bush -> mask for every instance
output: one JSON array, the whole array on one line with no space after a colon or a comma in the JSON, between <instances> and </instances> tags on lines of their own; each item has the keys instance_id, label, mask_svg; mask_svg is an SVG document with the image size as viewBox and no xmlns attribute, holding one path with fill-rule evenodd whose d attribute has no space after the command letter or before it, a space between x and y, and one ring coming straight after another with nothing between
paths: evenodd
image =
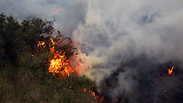
<instances>
[{"instance_id":1,"label":"bush","mask_svg":"<svg viewBox=\"0 0 183 103\"><path fill-rule=\"evenodd\" d=\"M64 37L59 30L56 34L52 25L54 21L48 21L37 18L30 20L25 20L20 23L12 16L7 17L2 13L0 16L0 67L1 67L0 72L0 102L45 102L49 103L52 102L61 103L59 102L66 103L70 102L81 103L95 101L92 94L83 92L84 88L90 88L96 84L85 77L79 77L74 73L69 76L65 76L61 77L62 79L57 80L53 75L49 73L48 69L49 67L50 61L53 57L55 53L62 55L64 53L67 60L74 55L74 51L75 49L72 44L72 40L68 37ZM87 101L83 96L87 97L92 97L93 100L90 98ZM52 36L55 34L57 36Z\"/></svg>"}]
</instances>

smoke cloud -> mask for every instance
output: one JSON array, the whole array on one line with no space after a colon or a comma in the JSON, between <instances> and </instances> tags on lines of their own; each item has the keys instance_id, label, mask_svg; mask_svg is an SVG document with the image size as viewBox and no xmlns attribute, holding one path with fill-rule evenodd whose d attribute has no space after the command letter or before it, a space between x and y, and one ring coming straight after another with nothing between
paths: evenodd
<instances>
[{"instance_id":1,"label":"smoke cloud","mask_svg":"<svg viewBox=\"0 0 183 103\"><path fill-rule=\"evenodd\" d=\"M71 36L77 43L78 51L79 53L76 58L78 63L75 67L79 74L95 80L97 84L101 84L105 79L110 78L113 73L119 70L123 70L123 72L119 72L116 76L117 80L117 86L110 93L112 100L115 100L114 94L118 96L125 94L118 93L119 91L123 92L124 90L128 91L132 91L131 97L136 98L138 94L150 96L145 98L157 102L161 96L154 98L150 95L161 94L159 92L165 86L154 84L154 87L150 91L156 90L157 92L152 92L148 95L147 90L139 88L139 86L144 86L144 88L152 88L143 84L148 82L144 79L143 82L139 82L139 75L143 75L142 78L148 77L149 74L155 74L160 69L159 64L163 65L170 62L176 62L176 64L182 74L183 62L183 23L183 0L155 0L151 1L143 0L114 0L116 1L108 0L34 0L29 1L25 0L0 0L0 11L7 15L11 14L19 20L26 19L30 19L34 17L38 17L43 19L52 20L56 19L55 26L56 29L62 31L67 36ZM165 77L165 80L171 79L171 81L177 81L180 83L173 82L175 85L164 83L169 86L168 90L177 87L181 84L183 79L177 73L177 76ZM162 82L158 79L155 79L150 83ZM138 100L146 100L144 99L137 99L129 102L138 102ZM125 67L124 64L135 65L130 67ZM141 90L141 93L133 92L136 89ZM145 58L145 61L137 58L141 57ZM153 75L148 80L155 78ZM133 60L138 60L138 61L134 63ZM165 98L172 96L173 95L169 95Z\"/></svg>"},{"instance_id":2,"label":"smoke cloud","mask_svg":"<svg viewBox=\"0 0 183 103\"><path fill-rule=\"evenodd\" d=\"M116 70L120 63L125 62L142 54L144 54L150 59L155 61L153 62L163 63L168 62L174 60L182 61L183 57L182 52L183 52L182 45L183 44L182 39L183 38L182 31L182 24L183 10L180 5L182 1L175 1L177 2L169 1L164 2L154 1L148 1L143 0L133 1L120 0L112 1L106 1L101 0L100 2L95 0L93 1L89 1L85 19L85 22L79 24L77 29L73 33L73 38L81 44L81 55L85 56L85 65L83 69L86 69L87 65L91 70L96 69L97 71L102 69L110 71Z\"/></svg>"}]
</instances>

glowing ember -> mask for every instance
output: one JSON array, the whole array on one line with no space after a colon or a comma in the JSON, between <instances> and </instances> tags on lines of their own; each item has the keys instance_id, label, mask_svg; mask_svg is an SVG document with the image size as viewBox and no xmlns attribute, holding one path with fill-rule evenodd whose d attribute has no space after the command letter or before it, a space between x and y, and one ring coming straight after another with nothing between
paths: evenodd
<instances>
[{"instance_id":1,"label":"glowing ember","mask_svg":"<svg viewBox=\"0 0 183 103\"><path fill-rule=\"evenodd\" d=\"M44 46L45 48L45 42L41 41L39 41L37 45L38 46Z\"/></svg>"},{"instance_id":2,"label":"glowing ember","mask_svg":"<svg viewBox=\"0 0 183 103\"><path fill-rule=\"evenodd\" d=\"M83 92L86 92L86 88L84 88Z\"/></svg>"},{"instance_id":3,"label":"glowing ember","mask_svg":"<svg viewBox=\"0 0 183 103\"><path fill-rule=\"evenodd\" d=\"M99 87L100 87L99 83L98 86Z\"/></svg>"},{"instance_id":4,"label":"glowing ember","mask_svg":"<svg viewBox=\"0 0 183 103\"><path fill-rule=\"evenodd\" d=\"M115 100L114 101L114 102L118 102L118 99L117 99Z\"/></svg>"},{"instance_id":5,"label":"glowing ember","mask_svg":"<svg viewBox=\"0 0 183 103\"><path fill-rule=\"evenodd\" d=\"M173 71L174 67L170 68L172 69L168 69L168 75L171 75Z\"/></svg>"},{"instance_id":6,"label":"glowing ember","mask_svg":"<svg viewBox=\"0 0 183 103\"><path fill-rule=\"evenodd\" d=\"M162 91L165 92L166 92L166 90Z\"/></svg>"}]
</instances>

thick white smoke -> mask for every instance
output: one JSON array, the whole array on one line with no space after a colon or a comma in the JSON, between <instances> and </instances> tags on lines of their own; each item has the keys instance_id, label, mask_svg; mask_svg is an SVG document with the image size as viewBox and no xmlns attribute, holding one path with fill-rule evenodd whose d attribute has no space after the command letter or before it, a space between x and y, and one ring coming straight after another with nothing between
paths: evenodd
<instances>
[{"instance_id":1,"label":"thick white smoke","mask_svg":"<svg viewBox=\"0 0 183 103\"><path fill-rule=\"evenodd\" d=\"M81 45L81 52L79 57L84 56L84 63L79 67L82 73L92 78L98 82L105 76L109 74L113 71L117 69L120 64L125 62L142 54L145 54L148 58L157 62L162 63L174 60L183 61L183 46L182 48L183 40L182 42L183 36L183 19L182 21L183 15L182 2L181 0L171 1L172 0L156 1L158 0L153 1L137 0L138 1L130 0L117 0L113 1L109 0L89 0L88 3L88 7L86 13L85 22L79 24L78 28L73 32L73 36L75 40L84 45Z\"/></svg>"}]
</instances>

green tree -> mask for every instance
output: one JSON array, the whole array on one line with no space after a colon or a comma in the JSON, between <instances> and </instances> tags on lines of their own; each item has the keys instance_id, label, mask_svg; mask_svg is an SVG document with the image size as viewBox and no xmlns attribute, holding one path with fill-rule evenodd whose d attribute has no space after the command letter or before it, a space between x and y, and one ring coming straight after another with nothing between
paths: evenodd
<instances>
[{"instance_id":1,"label":"green tree","mask_svg":"<svg viewBox=\"0 0 183 103\"><path fill-rule=\"evenodd\" d=\"M16 65L17 64L19 63L18 58L19 56L24 55L27 53L31 54L32 55L39 55L48 52L50 52L50 48L54 47L56 52L64 53L65 51L66 55L67 59L68 59L73 55L74 51L74 49L72 45L72 41L71 39L67 37L63 37L60 31L59 30L56 34L53 25L54 21L50 21L44 20L38 18L34 18L31 20L24 20L20 23L12 16L11 15L8 17L2 13L1 15L0 13L0 52L1 54L0 59L2 64L3 60L5 62L10 62ZM45 42L44 46L39 46L37 45L41 42ZM51 41L51 37L56 44L54 46L52 42Z\"/></svg>"}]
</instances>

